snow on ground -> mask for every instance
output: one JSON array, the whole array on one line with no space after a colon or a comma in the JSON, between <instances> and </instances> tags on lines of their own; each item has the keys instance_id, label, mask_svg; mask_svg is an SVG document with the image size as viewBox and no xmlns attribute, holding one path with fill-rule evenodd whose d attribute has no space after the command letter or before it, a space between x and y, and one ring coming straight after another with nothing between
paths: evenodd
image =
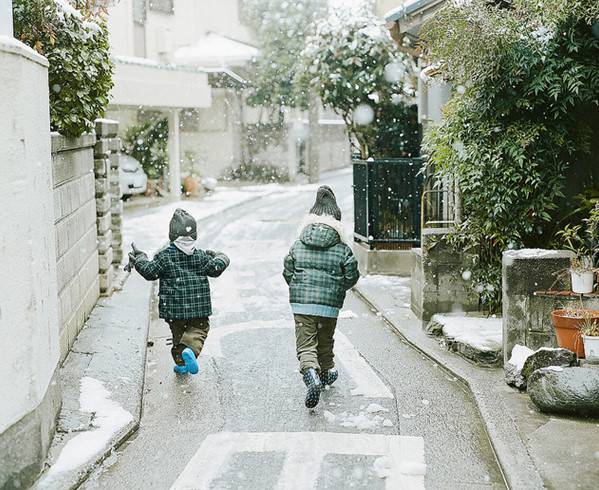
<instances>
[{"instance_id":1,"label":"snow on ground","mask_svg":"<svg viewBox=\"0 0 599 490\"><path fill-rule=\"evenodd\" d=\"M501 318L488 318L458 315L447 315L437 314L432 317L431 322L437 322L443 326L443 334L447 337L451 338L456 341L467 344L479 350L486 351L501 349L502 343L502 322Z\"/></svg>"},{"instance_id":2,"label":"snow on ground","mask_svg":"<svg viewBox=\"0 0 599 490\"><path fill-rule=\"evenodd\" d=\"M380 275L368 275L360 278L360 285L366 287L378 287L398 291L410 291L410 277L403 277Z\"/></svg>"},{"instance_id":3,"label":"snow on ground","mask_svg":"<svg viewBox=\"0 0 599 490\"><path fill-rule=\"evenodd\" d=\"M357 315L351 310L342 310L339 314L339 318L342 319L350 319L357 318Z\"/></svg>"},{"instance_id":4,"label":"snow on ground","mask_svg":"<svg viewBox=\"0 0 599 490\"><path fill-rule=\"evenodd\" d=\"M266 195L279 189L278 185L266 185L264 186L254 186L250 188L228 188L220 187L212 194L203 199L195 200L181 200L154 207L148 207L144 214L132 216L125 216L123 224L123 242L124 248L128 253L131 242L135 242L136 246L141 250L153 254L168 242L168 232L170 219L177 208L182 208L199 220L223 211L228 208L252 199ZM202 228L198 228L198 238L201 242Z\"/></svg>"},{"instance_id":5,"label":"snow on ground","mask_svg":"<svg viewBox=\"0 0 599 490\"><path fill-rule=\"evenodd\" d=\"M89 377L85 377L81 379L80 407L83 412L94 414L92 423L95 429L79 433L64 446L55 462L50 468L40 486L51 485L52 480L61 473L73 470L81 466L104 450L114 435L133 420L132 415L116 402L110 399L111 394L99 380Z\"/></svg>"},{"instance_id":6,"label":"snow on ground","mask_svg":"<svg viewBox=\"0 0 599 490\"><path fill-rule=\"evenodd\" d=\"M516 344L513 349L511 356L508 362L513 365L516 366L519 371L521 371L523 367L525 362L528 358L528 357L534 353L534 351L527 347L519 344Z\"/></svg>"},{"instance_id":7,"label":"snow on ground","mask_svg":"<svg viewBox=\"0 0 599 490\"><path fill-rule=\"evenodd\" d=\"M382 424L385 427L393 427L393 422L389 419L379 414L389 412L389 410L376 403L371 403L366 407L362 406L360 411L356 416L346 412L337 415L326 409L323 414L326 421L331 424L338 423L341 427L353 428L360 430L368 430L375 429Z\"/></svg>"}]
</instances>

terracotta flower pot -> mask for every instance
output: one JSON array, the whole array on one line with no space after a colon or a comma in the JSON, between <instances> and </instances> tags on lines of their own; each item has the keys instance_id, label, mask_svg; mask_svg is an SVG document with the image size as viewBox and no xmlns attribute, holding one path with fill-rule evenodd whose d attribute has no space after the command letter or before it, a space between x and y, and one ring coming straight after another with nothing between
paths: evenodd
<instances>
[{"instance_id":1,"label":"terracotta flower pot","mask_svg":"<svg viewBox=\"0 0 599 490\"><path fill-rule=\"evenodd\" d=\"M183 182L183 189L186 194L196 194L199 188L199 183L200 183L198 178L193 176L186 176Z\"/></svg>"},{"instance_id":2,"label":"terracotta flower pot","mask_svg":"<svg viewBox=\"0 0 599 490\"><path fill-rule=\"evenodd\" d=\"M567 316L568 310L554 310L552 313L552 322L556 333L557 341L559 346L570 350L576 353L579 358L585 358L584 344L580 330L580 324L584 318L577 316ZM599 322L599 310L584 310L591 314L590 319Z\"/></svg>"}]
</instances>

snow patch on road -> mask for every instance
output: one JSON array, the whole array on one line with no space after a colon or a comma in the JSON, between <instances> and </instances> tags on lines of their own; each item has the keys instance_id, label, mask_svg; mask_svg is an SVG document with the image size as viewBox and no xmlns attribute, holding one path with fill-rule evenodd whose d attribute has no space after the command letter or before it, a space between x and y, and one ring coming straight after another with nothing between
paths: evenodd
<instances>
[{"instance_id":1,"label":"snow patch on road","mask_svg":"<svg viewBox=\"0 0 599 490\"><path fill-rule=\"evenodd\" d=\"M83 377L81 381L80 406L81 411L94 414L92 423L95 429L80 433L68 441L61 451L55 462L50 468L40 486L52 485L51 481L60 474L80 467L105 450L106 446L111 443L113 436L125 427L133 420L133 416L118 403L110 399L111 393L106 389L101 381L90 377Z\"/></svg>"},{"instance_id":2,"label":"snow patch on road","mask_svg":"<svg viewBox=\"0 0 599 490\"><path fill-rule=\"evenodd\" d=\"M502 319L490 317L488 318L467 316L463 315L450 315L434 314L431 321L442 325L443 335L457 342L469 345L476 349L484 351L489 351L501 349L502 345Z\"/></svg>"},{"instance_id":3,"label":"snow patch on road","mask_svg":"<svg viewBox=\"0 0 599 490\"><path fill-rule=\"evenodd\" d=\"M148 207L147 212L142 215L126 216L123 225L124 246L127 250L131 242L135 242L140 249L153 254L168 242L168 226L174 212L178 207L187 211L197 220L201 220L225 210L231 207L257 197L262 197L276 190L267 186L261 186L250 190L242 187L238 189L224 188L217 188L214 194L199 200L182 200L155 207ZM198 236L201 242L202 229L198 229Z\"/></svg>"},{"instance_id":4,"label":"snow patch on road","mask_svg":"<svg viewBox=\"0 0 599 490\"><path fill-rule=\"evenodd\" d=\"M339 314L338 318L339 317L341 319L351 319L359 317L352 311L350 310L342 310Z\"/></svg>"},{"instance_id":5,"label":"snow patch on road","mask_svg":"<svg viewBox=\"0 0 599 490\"><path fill-rule=\"evenodd\" d=\"M348 428L354 428L360 431L377 429L381 424L385 427L393 427L393 424L391 420L380 415L377 414L380 412L388 412L389 410L377 404L372 404L367 407L365 411L360 411L356 416L347 412L342 412L341 414L337 415L327 410L322 413L327 423L333 424L338 423L340 426Z\"/></svg>"}]
</instances>

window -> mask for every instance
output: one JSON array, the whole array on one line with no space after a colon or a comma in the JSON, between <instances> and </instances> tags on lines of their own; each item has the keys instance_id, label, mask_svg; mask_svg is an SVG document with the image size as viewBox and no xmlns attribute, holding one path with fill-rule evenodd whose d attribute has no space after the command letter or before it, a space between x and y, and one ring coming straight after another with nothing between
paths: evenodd
<instances>
[{"instance_id":1,"label":"window","mask_svg":"<svg viewBox=\"0 0 599 490\"><path fill-rule=\"evenodd\" d=\"M170 15L174 13L174 0L149 0L149 6L150 10L163 13Z\"/></svg>"}]
</instances>

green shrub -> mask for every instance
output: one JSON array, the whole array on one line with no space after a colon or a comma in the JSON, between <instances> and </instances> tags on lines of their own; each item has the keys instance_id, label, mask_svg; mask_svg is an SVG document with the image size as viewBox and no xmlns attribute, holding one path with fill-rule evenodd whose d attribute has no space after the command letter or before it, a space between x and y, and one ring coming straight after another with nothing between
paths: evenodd
<instances>
[{"instance_id":1,"label":"green shrub","mask_svg":"<svg viewBox=\"0 0 599 490\"><path fill-rule=\"evenodd\" d=\"M157 119L151 119L142 123L129 127L125 133L123 140L123 151L138 160L141 164L149 179L158 179L163 176L164 171L168 164L168 121L165 117Z\"/></svg>"},{"instance_id":2,"label":"green shrub","mask_svg":"<svg viewBox=\"0 0 599 490\"><path fill-rule=\"evenodd\" d=\"M487 308L496 312L501 306L501 259L503 251L510 248L550 246L554 235L554 224L575 202L566 196L567 188L576 185L597 186L597 182L569 174L574 164L588 158L593 138L599 135L596 119L598 114L599 80L599 3L594 0L577 0L565 2L558 0L515 0L501 3L505 8L492 7L486 0L473 0L465 4L450 3L425 25L423 37L429 59L438 64L441 75L456 87L456 93L445 109L443 122L427 134L425 146L429 155L429 165L440 179L455 179L460 186L464 221L449 239L462 249L466 247L478 254L478 263L472 273L473 284Z\"/></svg>"},{"instance_id":3,"label":"green shrub","mask_svg":"<svg viewBox=\"0 0 599 490\"><path fill-rule=\"evenodd\" d=\"M320 97L324 105L331 108L344 119L349 133L357 141L362 158L418 156L420 145L420 129L417 119L417 114L410 106L414 97L416 83L412 60L397 49L384 26L372 15L357 16L350 12L333 14L327 21L318 22L316 34L308 38L303 54L304 69L299 80L306 79Z\"/></svg>"},{"instance_id":4,"label":"green shrub","mask_svg":"<svg viewBox=\"0 0 599 490\"><path fill-rule=\"evenodd\" d=\"M49 79L51 129L67 136L78 136L87 131L91 130L95 119L102 116L109 102L108 95L113 85L112 78L113 66L109 57L108 33L105 21L97 14L90 1L75 2L73 7L65 0L13 0L15 37L27 44L48 59L49 63L48 75Z\"/></svg>"}]
</instances>

